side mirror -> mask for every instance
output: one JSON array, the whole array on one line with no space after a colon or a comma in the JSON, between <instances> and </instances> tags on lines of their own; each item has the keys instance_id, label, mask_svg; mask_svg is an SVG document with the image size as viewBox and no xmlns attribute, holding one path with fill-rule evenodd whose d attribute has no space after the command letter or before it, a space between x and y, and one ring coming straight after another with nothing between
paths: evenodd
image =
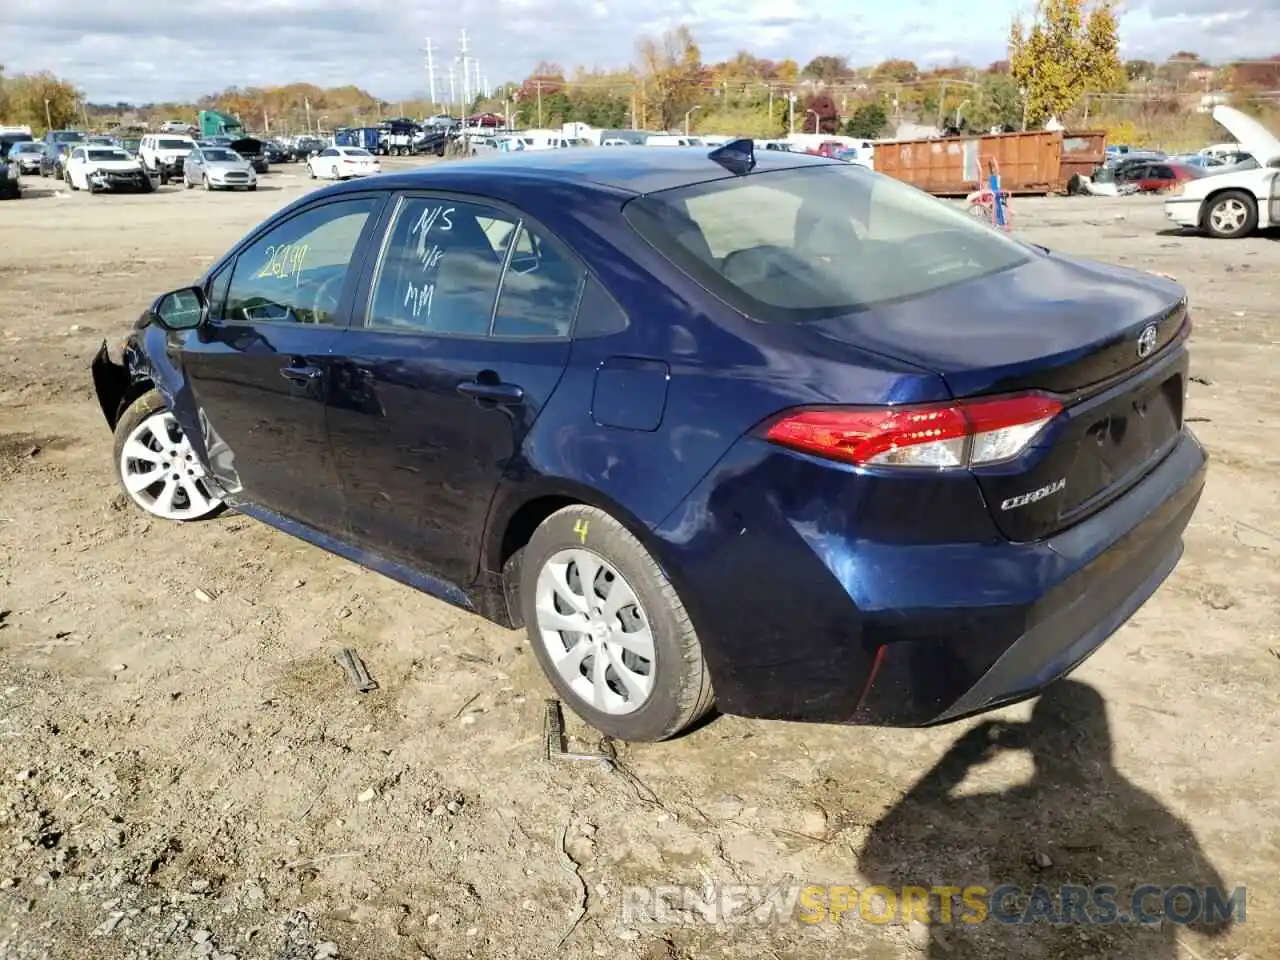
<instances>
[{"instance_id":1,"label":"side mirror","mask_svg":"<svg viewBox=\"0 0 1280 960\"><path fill-rule=\"evenodd\" d=\"M204 319L206 311L206 302L203 291L197 287L191 287L170 292L163 295L154 302L149 312L151 320L165 330L178 331L194 329L200 325Z\"/></svg>"}]
</instances>

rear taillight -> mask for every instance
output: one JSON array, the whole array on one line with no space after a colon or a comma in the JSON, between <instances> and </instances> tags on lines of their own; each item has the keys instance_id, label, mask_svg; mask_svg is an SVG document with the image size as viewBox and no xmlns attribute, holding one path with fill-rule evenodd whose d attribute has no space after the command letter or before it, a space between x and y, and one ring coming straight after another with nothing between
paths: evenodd
<instances>
[{"instance_id":1,"label":"rear taillight","mask_svg":"<svg viewBox=\"0 0 1280 960\"><path fill-rule=\"evenodd\" d=\"M767 441L822 458L864 466L889 466L946 469L992 464L1017 457L1063 408L1060 401L1037 393L925 406L798 409L771 421L763 432Z\"/></svg>"}]
</instances>

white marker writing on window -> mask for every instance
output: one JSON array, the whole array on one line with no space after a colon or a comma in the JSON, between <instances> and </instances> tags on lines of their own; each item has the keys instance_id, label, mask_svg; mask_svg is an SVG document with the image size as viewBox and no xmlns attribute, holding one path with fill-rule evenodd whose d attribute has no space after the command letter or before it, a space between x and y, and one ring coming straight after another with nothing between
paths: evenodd
<instances>
[{"instance_id":1,"label":"white marker writing on window","mask_svg":"<svg viewBox=\"0 0 1280 960\"><path fill-rule=\"evenodd\" d=\"M427 318L430 318L435 285L429 283L419 287L410 282L407 288L402 305L410 307L413 318L417 318L425 311Z\"/></svg>"},{"instance_id":2,"label":"white marker writing on window","mask_svg":"<svg viewBox=\"0 0 1280 960\"><path fill-rule=\"evenodd\" d=\"M449 232L452 228L451 215L456 208L433 207L424 210L411 230L411 236L416 237L416 253L425 270L433 267L439 262L440 256L439 248L428 243L428 235L438 222L440 232Z\"/></svg>"}]
</instances>

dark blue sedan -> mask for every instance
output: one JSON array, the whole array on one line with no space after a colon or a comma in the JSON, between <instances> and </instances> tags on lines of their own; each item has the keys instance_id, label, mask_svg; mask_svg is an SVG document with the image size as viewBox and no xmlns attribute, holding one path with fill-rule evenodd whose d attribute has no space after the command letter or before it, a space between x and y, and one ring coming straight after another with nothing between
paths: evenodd
<instances>
[{"instance_id":1,"label":"dark blue sedan","mask_svg":"<svg viewBox=\"0 0 1280 960\"><path fill-rule=\"evenodd\" d=\"M92 367L123 487L138 506L160 517L196 521L227 506L511 628L523 628L557 694L598 730L626 740L672 737L712 708L753 717L908 726L944 722L1031 696L1085 660L1172 572L1204 482L1206 456L1183 419L1191 322L1182 288L1158 276L1059 255L996 231L906 185L838 160L754 149L742 140L713 150L561 150L470 160L341 184L307 194L248 234L194 286L157 298L119 352L104 344Z\"/></svg>"}]
</instances>

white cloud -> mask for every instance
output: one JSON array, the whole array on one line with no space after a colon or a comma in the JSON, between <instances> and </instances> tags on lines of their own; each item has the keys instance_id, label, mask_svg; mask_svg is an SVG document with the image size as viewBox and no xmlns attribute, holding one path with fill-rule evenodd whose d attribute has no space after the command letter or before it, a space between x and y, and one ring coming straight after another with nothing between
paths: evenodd
<instances>
[{"instance_id":1,"label":"white cloud","mask_svg":"<svg viewBox=\"0 0 1280 960\"><path fill-rule=\"evenodd\" d=\"M458 30L469 28L473 53L491 82L521 78L541 59L565 65L613 68L634 61L637 36L682 24L690 26L707 59L723 59L744 48L762 56L806 61L819 53L844 55L857 64L898 56L926 63L958 57L980 65L1004 57L1003 13L978 16L972 3L950 0L870 8L849 0L658 0L638 6L613 0L460 0L423 7L397 0L211 0L186 5L150 0L93 4L78 0L0 0L0 61L12 72L49 69L74 81L95 101L188 99L229 87L308 81L324 86L354 84L388 100L421 95L427 88L424 47L427 35L437 44L437 90L448 90L447 65L458 54ZM1126 55L1158 58L1183 47L1212 58L1270 55L1280 43L1262 24L1275 24L1280 0L1131 0L1121 23Z\"/></svg>"}]
</instances>

